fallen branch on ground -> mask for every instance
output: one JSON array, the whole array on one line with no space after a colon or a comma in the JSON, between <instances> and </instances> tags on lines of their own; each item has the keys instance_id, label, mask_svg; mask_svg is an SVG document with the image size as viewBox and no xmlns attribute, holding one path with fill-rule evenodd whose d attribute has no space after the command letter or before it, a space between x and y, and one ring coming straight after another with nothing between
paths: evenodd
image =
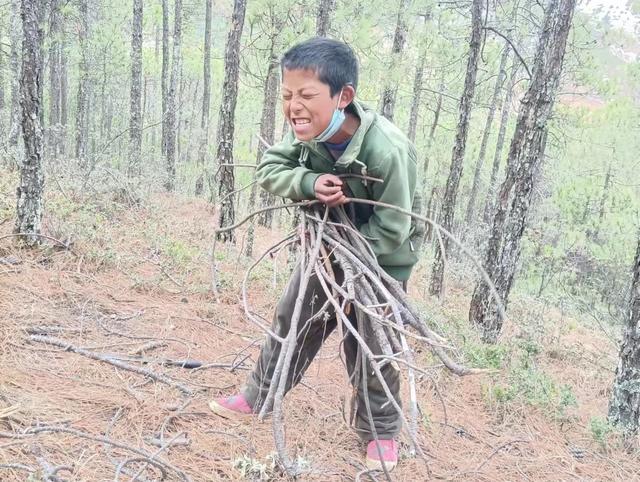
<instances>
[{"instance_id":1,"label":"fallen branch on ground","mask_svg":"<svg viewBox=\"0 0 640 482\"><path fill-rule=\"evenodd\" d=\"M184 385L179 383L164 375L155 373L147 369L134 366L108 356L106 356L77 347L65 341L50 337L39 335L30 335L29 340L54 346L56 346L65 350L71 352L99 361L110 364L118 368L142 375L164 384L171 386L188 395L194 395L194 390Z\"/></svg>"}]
</instances>

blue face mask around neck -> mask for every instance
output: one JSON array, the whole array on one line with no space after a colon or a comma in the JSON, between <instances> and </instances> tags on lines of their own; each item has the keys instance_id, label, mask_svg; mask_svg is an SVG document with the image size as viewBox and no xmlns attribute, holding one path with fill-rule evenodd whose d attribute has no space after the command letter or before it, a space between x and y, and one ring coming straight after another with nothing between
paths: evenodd
<instances>
[{"instance_id":1,"label":"blue face mask around neck","mask_svg":"<svg viewBox=\"0 0 640 482\"><path fill-rule=\"evenodd\" d=\"M315 141L320 142L324 142L328 140L336 134L344 123L346 117L343 109L338 109L338 106L342 97L343 89L341 89L336 106L334 111L330 122L326 129L320 134L314 138Z\"/></svg>"}]
</instances>

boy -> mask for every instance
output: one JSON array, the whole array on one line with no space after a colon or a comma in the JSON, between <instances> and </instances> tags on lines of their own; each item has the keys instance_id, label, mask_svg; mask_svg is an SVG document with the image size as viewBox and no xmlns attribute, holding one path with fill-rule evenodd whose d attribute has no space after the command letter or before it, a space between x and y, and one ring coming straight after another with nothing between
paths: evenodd
<instances>
[{"instance_id":1,"label":"boy","mask_svg":"<svg viewBox=\"0 0 640 482\"><path fill-rule=\"evenodd\" d=\"M390 122L354 99L358 82L358 63L353 51L344 43L325 38L314 38L293 46L281 60L283 113L292 128L285 138L266 152L257 170L257 180L263 188L279 196L295 200L317 199L331 208L344 204L347 197L370 199L416 211L421 206L416 191L416 152L409 140ZM368 443L366 460L368 468L381 469L381 455L388 470L394 468L398 458L398 446L394 438L402 428L400 419L375 376L367 376L366 388L374 425L381 451L377 449L364 398L363 377L359 376L356 362L359 356L355 339L348 334L343 343L350 380L357 390L355 425L358 434ZM415 263L422 234L411 218L388 209L353 203L356 227L369 242L382 268L398 281L405 283ZM255 369L238 395L211 401L210 408L219 415L235 419L258 412L266 395L280 350L280 344L270 337L263 347ZM324 341L337 325L336 316L327 320L322 317L299 333L293 367L287 377L287 390L297 383ZM280 336L286 337L297 295L301 272L298 266L277 306L272 329ZM311 276L300 321L303 325L324 303L326 298L317 277ZM382 368L383 377L397 401L399 394L399 373L390 363ZM341 180L337 175L346 173L365 175L382 179L382 183L365 182L357 178ZM368 320L352 309L349 317L356 326ZM366 340L376 355L381 353L375 342ZM342 272L335 272L336 278L342 278Z\"/></svg>"}]
</instances>

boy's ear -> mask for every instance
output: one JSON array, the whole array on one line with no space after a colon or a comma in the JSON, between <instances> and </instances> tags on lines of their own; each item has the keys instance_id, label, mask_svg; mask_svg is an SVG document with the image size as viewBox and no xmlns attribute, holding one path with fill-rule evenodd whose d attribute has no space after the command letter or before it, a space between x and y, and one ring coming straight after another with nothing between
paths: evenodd
<instances>
[{"instance_id":1,"label":"boy's ear","mask_svg":"<svg viewBox=\"0 0 640 482\"><path fill-rule=\"evenodd\" d=\"M344 86L341 99L338 105L338 109L343 109L347 107L354 100L355 96L355 90L352 85L348 85Z\"/></svg>"}]
</instances>

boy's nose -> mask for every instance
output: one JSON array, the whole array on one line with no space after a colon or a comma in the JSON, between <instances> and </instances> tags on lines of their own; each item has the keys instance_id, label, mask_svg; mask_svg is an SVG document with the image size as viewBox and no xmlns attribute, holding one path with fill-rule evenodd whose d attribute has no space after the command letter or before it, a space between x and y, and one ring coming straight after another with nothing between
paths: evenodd
<instances>
[{"instance_id":1,"label":"boy's nose","mask_svg":"<svg viewBox=\"0 0 640 482\"><path fill-rule=\"evenodd\" d=\"M301 112L302 111L304 107L299 101L295 100L294 100L291 105L291 108L292 112L297 113Z\"/></svg>"}]
</instances>

